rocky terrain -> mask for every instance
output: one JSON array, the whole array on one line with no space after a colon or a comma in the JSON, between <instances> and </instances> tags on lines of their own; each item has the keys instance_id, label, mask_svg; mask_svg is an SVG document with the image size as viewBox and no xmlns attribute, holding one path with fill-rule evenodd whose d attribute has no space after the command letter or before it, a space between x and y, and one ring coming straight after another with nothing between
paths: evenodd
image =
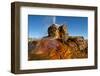
<instances>
[{"instance_id":1,"label":"rocky terrain","mask_svg":"<svg viewBox=\"0 0 100 76\"><path fill-rule=\"evenodd\" d=\"M88 41L83 38L85 37L79 36L69 36L67 27L64 25L59 26L59 28L56 24L52 24L48 29L48 36L46 36L39 40L33 40L28 42L28 60L46 60L53 59L51 60L56 59L68 59L87 58L88 56Z\"/></svg>"}]
</instances>

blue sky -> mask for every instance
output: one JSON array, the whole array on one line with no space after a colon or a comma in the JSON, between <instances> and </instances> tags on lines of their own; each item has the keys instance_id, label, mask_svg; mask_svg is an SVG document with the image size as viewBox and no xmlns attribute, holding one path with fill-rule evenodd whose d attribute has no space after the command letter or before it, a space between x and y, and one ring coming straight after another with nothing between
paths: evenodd
<instances>
[{"instance_id":1,"label":"blue sky","mask_svg":"<svg viewBox=\"0 0 100 76\"><path fill-rule=\"evenodd\" d=\"M68 29L69 35L72 36L84 36L87 40L88 36L88 18L86 17L77 17L71 16L73 17L69 16L55 16L56 20L56 22L54 23L59 24L66 24ZM54 16L50 16L36 15L28 15L28 36L31 38L42 38L42 37L47 35L47 30L49 26L53 23L53 20Z\"/></svg>"}]
</instances>

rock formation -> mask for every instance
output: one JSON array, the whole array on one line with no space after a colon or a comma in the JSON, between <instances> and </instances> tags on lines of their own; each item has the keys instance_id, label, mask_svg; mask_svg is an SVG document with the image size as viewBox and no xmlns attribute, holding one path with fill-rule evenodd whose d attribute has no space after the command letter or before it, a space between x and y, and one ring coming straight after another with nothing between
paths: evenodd
<instances>
[{"instance_id":1,"label":"rock formation","mask_svg":"<svg viewBox=\"0 0 100 76\"><path fill-rule=\"evenodd\" d=\"M31 60L42 60L57 59L66 59L81 58L87 58L88 56L88 44L87 40L83 39L85 38L81 36L69 36L67 27L64 24L58 27L57 24L52 24L48 29L48 36L44 37L40 40L36 41L32 41L28 43L28 59Z\"/></svg>"},{"instance_id":2,"label":"rock formation","mask_svg":"<svg viewBox=\"0 0 100 76\"><path fill-rule=\"evenodd\" d=\"M48 29L48 37L57 38L59 38L59 33L58 28L56 24L52 24Z\"/></svg>"},{"instance_id":3,"label":"rock formation","mask_svg":"<svg viewBox=\"0 0 100 76\"><path fill-rule=\"evenodd\" d=\"M68 30L66 26L67 25L62 24L64 25L62 25L58 28L59 32L59 39L62 40L63 43L67 41L69 36L68 35Z\"/></svg>"}]
</instances>

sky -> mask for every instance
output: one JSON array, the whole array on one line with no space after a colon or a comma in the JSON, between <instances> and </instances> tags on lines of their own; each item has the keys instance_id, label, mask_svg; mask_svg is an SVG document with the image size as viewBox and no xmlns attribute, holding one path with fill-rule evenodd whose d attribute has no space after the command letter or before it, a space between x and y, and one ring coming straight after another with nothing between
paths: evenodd
<instances>
[{"instance_id":1,"label":"sky","mask_svg":"<svg viewBox=\"0 0 100 76\"><path fill-rule=\"evenodd\" d=\"M47 31L49 26L54 23L53 19L54 20L55 19L55 23L61 25L61 24L65 24L67 26L68 30L70 36L83 36L86 40L88 37L88 17L77 17L71 16L73 17L69 16L49 16L43 15L45 16L41 15L28 15L28 37L31 38L41 38L45 36L47 36L48 32Z\"/></svg>"}]
</instances>

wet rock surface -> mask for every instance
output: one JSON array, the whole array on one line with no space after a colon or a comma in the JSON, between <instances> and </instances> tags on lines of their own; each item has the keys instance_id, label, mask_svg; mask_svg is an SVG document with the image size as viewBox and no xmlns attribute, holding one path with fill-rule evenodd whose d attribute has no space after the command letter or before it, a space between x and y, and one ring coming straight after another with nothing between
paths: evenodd
<instances>
[{"instance_id":1,"label":"wet rock surface","mask_svg":"<svg viewBox=\"0 0 100 76\"><path fill-rule=\"evenodd\" d=\"M41 41L35 42L34 41L28 46L31 48L29 52L29 56L28 54L29 58L29 60L38 60L53 59L66 59L81 58L87 58L88 56L88 52L87 47L88 49L87 42L84 40L83 39L80 43L80 40L78 43L77 39L73 40L75 39L67 39L69 40L65 43L62 43L60 39L45 38L43 39L39 40Z\"/></svg>"}]
</instances>

